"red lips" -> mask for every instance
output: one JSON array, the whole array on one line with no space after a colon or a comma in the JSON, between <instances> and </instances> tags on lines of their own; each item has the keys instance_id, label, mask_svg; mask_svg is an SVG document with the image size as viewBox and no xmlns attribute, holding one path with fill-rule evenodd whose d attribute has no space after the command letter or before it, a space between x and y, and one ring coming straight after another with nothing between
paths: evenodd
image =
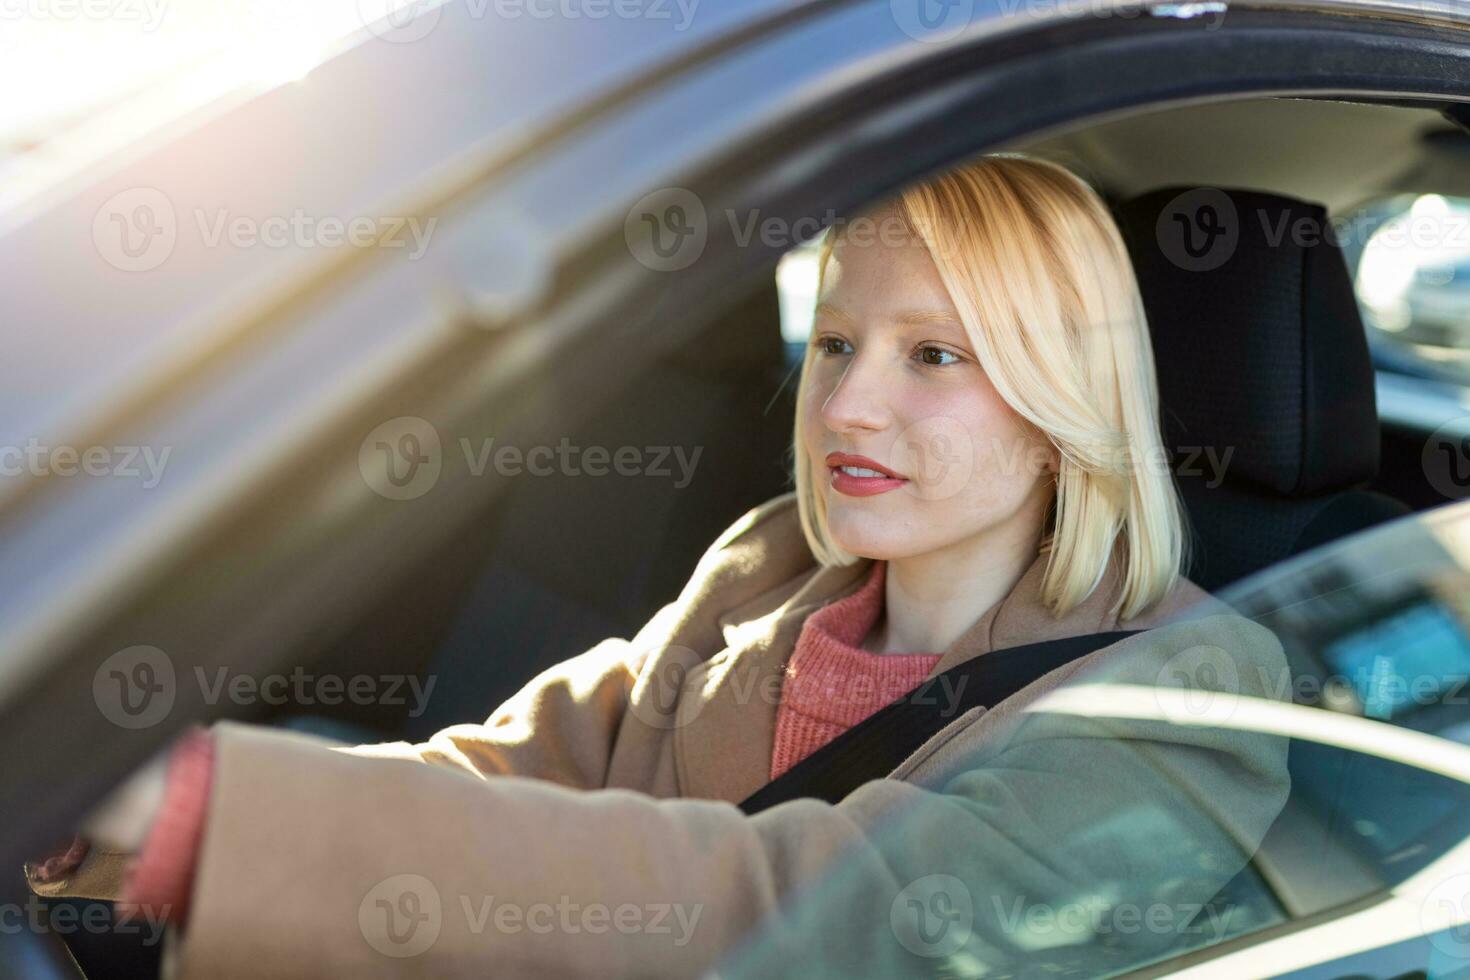
<instances>
[{"instance_id":1,"label":"red lips","mask_svg":"<svg viewBox=\"0 0 1470 980\"><path fill-rule=\"evenodd\" d=\"M880 494L897 488L908 482L906 478L896 473L889 468L865 456L834 452L826 456L825 461L832 475L830 484L834 490L845 495L859 497ZM884 474L880 476L858 476L842 471L842 466L857 467Z\"/></svg>"}]
</instances>

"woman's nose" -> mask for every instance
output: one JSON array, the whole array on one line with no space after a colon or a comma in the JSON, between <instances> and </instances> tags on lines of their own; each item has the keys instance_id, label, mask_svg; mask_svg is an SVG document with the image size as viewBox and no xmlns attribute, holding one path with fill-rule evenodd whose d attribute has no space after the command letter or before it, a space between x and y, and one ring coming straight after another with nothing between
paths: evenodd
<instances>
[{"instance_id":1,"label":"woman's nose","mask_svg":"<svg viewBox=\"0 0 1470 980\"><path fill-rule=\"evenodd\" d=\"M839 432L862 429L881 430L888 422L887 400L889 385L885 380L882 367L871 358L865 359L859 354L852 358L823 404L822 415L825 424L834 432Z\"/></svg>"}]
</instances>

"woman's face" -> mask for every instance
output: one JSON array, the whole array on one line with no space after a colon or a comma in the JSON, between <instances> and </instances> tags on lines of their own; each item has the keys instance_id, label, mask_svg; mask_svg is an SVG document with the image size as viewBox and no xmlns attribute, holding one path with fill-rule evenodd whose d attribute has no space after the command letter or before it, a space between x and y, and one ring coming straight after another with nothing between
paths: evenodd
<instances>
[{"instance_id":1,"label":"woman's face","mask_svg":"<svg viewBox=\"0 0 1470 980\"><path fill-rule=\"evenodd\" d=\"M1056 455L1050 444L1003 401L983 372L928 250L913 235L895 233L904 226L892 208L873 213L875 233L859 237L857 221L835 246L825 270L815 318L805 394L798 409L815 492L824 498L830 538L843 551L887 561L994 538L997 529L1037 536L1052 492Z\"/></svg>"}]
</instances>

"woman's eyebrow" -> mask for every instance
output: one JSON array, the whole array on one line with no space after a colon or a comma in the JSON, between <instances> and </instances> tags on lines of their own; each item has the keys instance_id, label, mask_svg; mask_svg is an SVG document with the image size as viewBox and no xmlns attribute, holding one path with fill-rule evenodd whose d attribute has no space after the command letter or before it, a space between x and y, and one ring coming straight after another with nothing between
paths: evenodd
<instances>
[{"instance_id":1,"label":"woman's eyebrow","mask_svg":"<svg viewBox=\"0 0 1470 980\"><path fill-rule=\"evenodd\" d=\"M941 322L960 325L960 320L953 312L941 310L904 312L896 317L896 322L907 325ZM846 322L853 322L853 316L827 302L818 303L815 311L816 315L827 315Z\"/></svg>"},{"instance_id":2,"label":"woman's eyebrow","mask_svg":"<svg viewBox=\"0 0 1470 980\"><path fill-rule=\"evenodd\" d=\"M852 317L843 311L827 302L820 302L815 309L815 314L819 316L826 315L848 322L852 322Z\"/></svg>"},{"instance_id":3,"label":"woman's eyebrow","mask_svg":"<svg viewBox=\"0 0 1470 980\"><path fill-rule=\"evenodd\" d=\"M899 322L909 324L919 324L935 322L943 322L952 323L956 325L960 324L959 318L952 312L940 310L933 311L917 311L901 314L898 318Z\"/></svg>"}]
</instances>

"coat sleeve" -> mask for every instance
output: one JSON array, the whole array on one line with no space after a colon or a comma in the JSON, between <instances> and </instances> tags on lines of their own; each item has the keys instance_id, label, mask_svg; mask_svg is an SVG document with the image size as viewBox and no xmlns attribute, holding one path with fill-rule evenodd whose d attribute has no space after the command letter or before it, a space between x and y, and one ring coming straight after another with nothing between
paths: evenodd
<instances>
[{"instance_id":1,"label":"coat sleeve","mask_svg":"<svg viewBox=\"0 0 1470 980\"><path fill-rule=\"evenodd\" d=\"M944 743L911 782L886 779L867 784L836 805L800 799L749 817L728 802L655 798L618 788L587 791L514 775L485 780L464 769L358 757L293 734L233 724L218 726L217 771L188 928L179 946L179 977L464 976L690 977L715 969L721 977L977 974L1057 958L1089 937L1116 959L1138 963L1190 940L1179 931L1247 860L1283 804L1289 787L1285 738L1191 725L1018 712L997 720L984 739L968 737L984 719ZM1219 616L1152 631L1109 648L1110 682L1173 685L1181 662L1229 664L1189 675L1196 686L1230 677L1230 695L1267 696L1285 663L1271 633L1236 616ZM1096 909L1120 909L1143 927L1099 929Z\"/></svg>"},{"instance_id":2,"label":"coat sleeve","mask_svg":"<svg viewBox=\"0 0 1470 980\"><path fill-rule=\"evenodd\" d=\"M492 714L484 724L463 724L443 729L421 743L396 742L353 746L335 745L325 739L313 739L324 749L360 758L407 761L450 769L482 778L507 774L540 779L583 790L604 786L607 765L632 685L648 648L646 643L678 611L676 603L667 604L634 639L608 638L583 654L545 670ZM64 875L43 878L37 865L27 865L25 872L30 890L43 897L119 900L124 896L128 868L139 855L92 844L77 867Z\"/></svg>"},{"instance_id":3,"label":"coat sleeve","mask_svg":"<svg viewBox=\"0 0 1470 980\"><path fill-rule=\"evenodd\" d=\"M632 639L610 637L582 654L544 670L480 724L464 724L443 729L422 743L394 742L353 746L331 745L333 751L352 756L424 763L478 777L513 775L544 780L576 789L602 788L634 684L650 654L688 643L708 647L719 634L716 618L753 570L776 564L768 554L752 549L757 540L745 532L795 506L789 492L750 509L722 532L706 550L678 598L664 605ZM29 889L42 897L118 900L124 892L126 871L136 854L92 845L80 865L69 873L43 880L33 865L24 869Z\"/></svg>"}]
</instances>

